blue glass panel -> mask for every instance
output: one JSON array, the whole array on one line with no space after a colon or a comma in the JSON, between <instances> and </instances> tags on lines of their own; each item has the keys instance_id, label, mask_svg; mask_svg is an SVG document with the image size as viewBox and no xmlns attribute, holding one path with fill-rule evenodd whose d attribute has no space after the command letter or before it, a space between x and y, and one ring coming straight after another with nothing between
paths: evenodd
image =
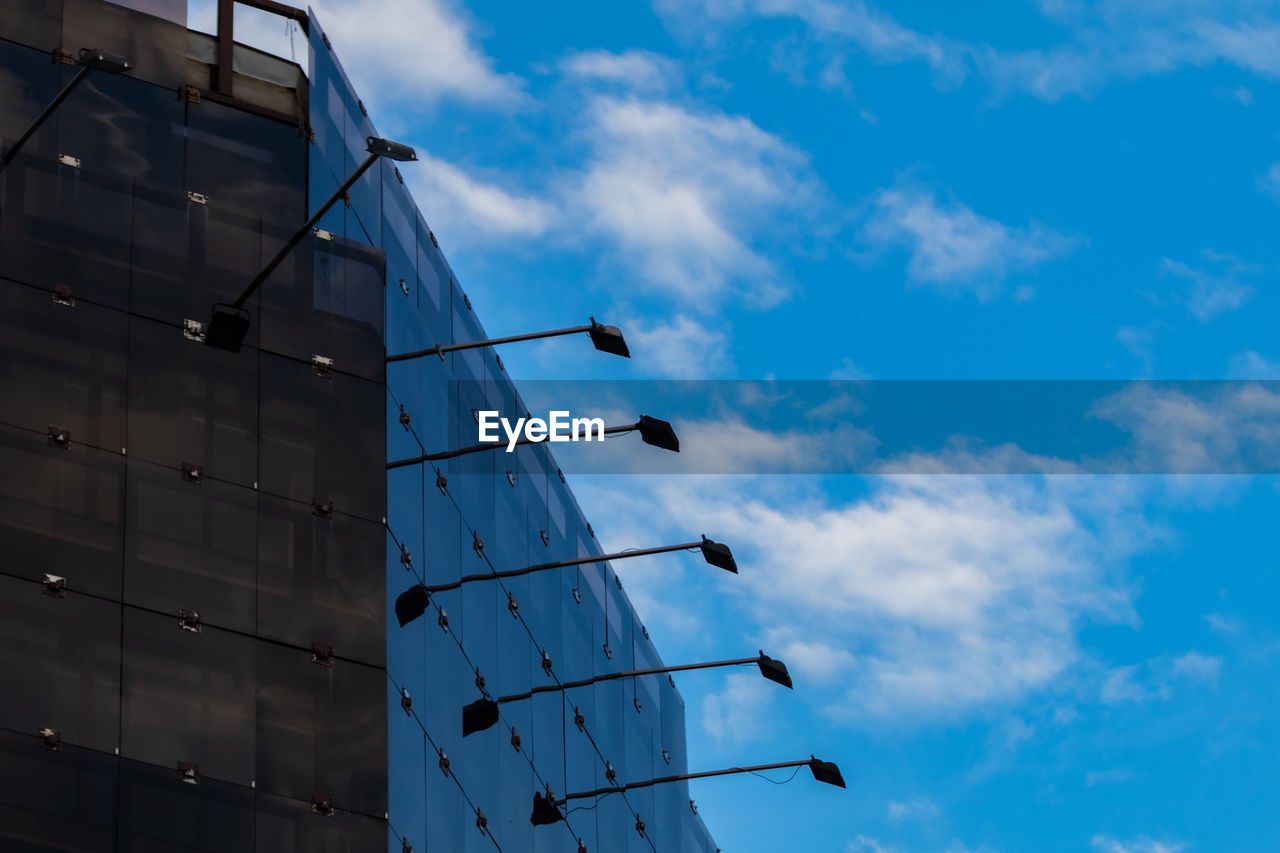
<instances>
[{"instance_id":1,"label":"blue glass panel","mask_svg":"<svg viewBox=\"0 0 1280 853\"><path fill-rule=\"evenodd\" d=\"M388 759L388 777L389 821L400 839L390 839L393 851L402 850L401 842L406 841L416 850L429 850L432 845L428 844L426 805L427 788L426 775L428 768L425 758L427 748L423 731L416 717L402 708L400 688L388 679L388 734L391 747ZM419 701L429 701L429 697L419 689L416 695Z\"/></svg>"}]
</instances>

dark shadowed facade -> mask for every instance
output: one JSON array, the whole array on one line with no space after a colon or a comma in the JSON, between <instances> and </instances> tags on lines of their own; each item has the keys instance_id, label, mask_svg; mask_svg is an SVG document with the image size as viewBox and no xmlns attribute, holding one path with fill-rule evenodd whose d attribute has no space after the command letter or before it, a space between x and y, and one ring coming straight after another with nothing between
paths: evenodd
<instances>
[{"instance_id":1,"label":"dark shadowed facade","mask_svg":"<svg viewBox=\"0 0 1280 853\"><path fill-rule=\"evenodd\" d=\"M530 824L533 795L605 788L607 767L627 781L685 772L684 703L667 675L615 680L502 705L498 725L462 738L462 707L478 698L661 664L612 569L603 563L473 584L433 596L424 616L400 627L391 608L408 587L602 553L545 444L387 470L386 461L475 443L474 410L524 411L492 348L384 365L384 355L486 336L391 160L378 160L248 301L249 335L235 354L202 343L213 304L229 302L365 157L366 139L377 134L315 17L292 11L310 48L302 66L187 29L185 0L0 0L0 135L7 150L74 74L81 47L127 56L128 74L90 73L0 173L0 847L9 851L577 851L714 851L683 782L601 797L548 827Z\"/></svg>"}]
</instances>

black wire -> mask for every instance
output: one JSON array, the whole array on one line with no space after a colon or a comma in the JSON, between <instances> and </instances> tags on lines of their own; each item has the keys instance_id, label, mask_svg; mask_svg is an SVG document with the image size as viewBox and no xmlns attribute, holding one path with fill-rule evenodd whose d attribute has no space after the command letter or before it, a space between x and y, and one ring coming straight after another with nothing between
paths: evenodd
<instances>
[{"instance_id":1,"label":"black wire","mask_svg":"<svg viewBox=\"0 0 1280 853\"><path fill-rule=\"evenodd\" d=\"M756 776L774 784L780 785L788 783L793 780L798 773L801 767L797 766L791 775L785 780L775 780L768 777L757 771L747 771L752 775Z\"/></svg>"}]
</instances>

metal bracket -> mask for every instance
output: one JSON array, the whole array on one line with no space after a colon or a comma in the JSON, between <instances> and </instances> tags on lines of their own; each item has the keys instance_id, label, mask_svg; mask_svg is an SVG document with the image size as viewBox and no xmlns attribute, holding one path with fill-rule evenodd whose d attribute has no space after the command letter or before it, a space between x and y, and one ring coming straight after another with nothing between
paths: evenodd
<instances>
[{"instance_id":1,"label":"metal bracket","mask_svg":"<svg viewBox=\"0 0 1280 853\"><path fill-rule=\"evenodd\" d=\"M438 752L439 757L438 764L441 770L446 776L450 775L450 769L451 763L447 754L441 748Z\"/></svg>"},{"instance_id":2,"label":"metal bracket","mask_svg":"<svg viewBox=\"0 0 1280 853\"><path fill-rule=\"evenodd\" d=\"M544 648L541 652L541 666L547 676L552 676L553 663L551 658Z\"/></svg>"},{"instance_id":3,"label":"metal bracket","mask_svg":"<svg viewBox=\"0 0 1280 853\"><path fill-rule=\"evenodd\" d=\"M202 322L191 319L183 319L183 334L185 339L200 343L204 343L206 339L206 325Z\"/></svg>"},{"instance_id":4,"label":"metal bracket","mask_svg":"<svg viewBox=\"0 0 1280 853\"><path fill-rule=\"evenodd\" d=\"M559 479L562 483L566 483L566 479L564 474L562 470L557 466L556 472Z\"/></svg>"},{"instance_id":5,"label":"metal bracket","mask_svg":"<svg viewBox=\"0 0 1280 853\"><path fill-rule=\"evenodd\" d=\"M616 785L616 771L610 762L606 761L606 774L605 772L606 780L612 785Z\"/></svg>"},{"instance_id":6,"label":"metal bracket","mask_svg":"<svg viewBox=\"0 0 1280 853\"><path fill-rule=\"evenodd\" d=\"M505 367L500 355L495 353L494 356L498 368L505 371Z\"/></svg>"},{"instance_id":7,"label":"metal bracket","mask_svg":"<svg viewBox=\"0 0 1280 853\"><path fill-rule=\"evenodd\" d=\"M484 543L477 531L473 531L473 549L477 555L477 556L482 558L484 554Z\"/></svg>"},{"instance_id":8,"label":"metal bracket","mask_svg":"<svg viewBox=\"0 0 1280 853\"><path fill-rule=\"evenodd\" d=\"M541 540L545 546L549 546L549 536L548 531L544 529L539 529L539 535Z\"/></svg>"},{"instance_id":9,"label":"metal bracket","mask_svg":"<svg viewBox=\"0 0 1280 853\"><path fill-rule=\"evenodd\" d=\"M575 706L574 711L574 720L573 718L574 725L578 728L580 732L585 732L585 718L578 706Z\"/></svg>"},{"instance_id":10,"label":"metal bracket","mask_svg":"<svg viewBox=\"0 0 1280 853\"><path fill-rule=\"evenodd\" d=\"M693 814L696 815L698 814L698 809L694 800L690 799L689 802L689 806Z\"/></svg>"},{"instance_id":11,"label":"metal bracket","mask_svg":"<svg viewBox=\"0 0 1280 853\"><path fill-rule=\"evenodd\" d=\"M442 607L440 608L438 613L437 622L441 629L448 633L449 627L449 617Z\"/></svg>"},{"instance_id":12,"label":"metal bracket","mask_svg":"<svg viewBox=\"0 0 1280 853\"><path fill-rule=\"evenodd\" d=\"M595 533L593 527L589 521L587 524L587 531L590 537L595 538Z\"/></svg>"},{"instance_id":13,"label":"metal bracket","mask_svg":"<svg viewBox=\"0 0 1280 853\"><path fill-rule=\"evenodd\" d=\"M188 200L194 203L204 205L208 205L208 198L204 194L188 190L187 195Z\"/></svg>"},{"instance_id":14,"label":"metal bracket","mask_svg":"<svg viewBox=\"0 0 1280 853\"><path fill-rule=\"evenodd\" d=\"M399 424L407 431L410 429L411 417L403 404L400 404Z\"/></svg>"},{"instance_id":15,"label":"metal bracket","mask_svg":"<svg viewBox=\"0 0 1280 853\"><path fill-rule=\"evenodd\" d=\"M637 713L642 713L643 706L637 696L633 698L633 702L635 709Z\"/></svg>"},{"instance_id":16,"label":"metal bracket","mask_svg":"<svg viewBox=\"0 0 1280 853\"><path fill-rule=\"evenodd\" d=\"M333 233L324 229L316 228L313 232L315 237L318 239L328 241L333 241L334 237Z\"/></svg>"},{"instance_id":17,"label":"metal bracket","mask_svg":"<svg viewBox=\"0 0 1280 853\"><path fill-rule=\"evenodd\" d=\"M200 780L200 775L198 763L181 761L177 763L178 777L180 782L192 785L198 785Z\"/></svg>"},{"instance_id":18,"label":"metal bracket","mask_svg":"<svg viewBox=\"0 0 1280 853\"><path fill-rule=\"evenodd\" d=\"M607 660L611 660L612 658L613 652L607 641L603 645L603 650Z\"/></svg>"},{"instance_id":19,"label":"metal bracket","mask_svg":"<svg viewBox=\"0 0 1280 853\"><path fill-rule=\"evenodd\" d=\"M200 634L202 625L200 615L195 609L179 609L179 625L182 630Z\"/></svg>"},{"instance_id":20,"label":"metal bracket","mask_svg":"<svg viewBox=\"0 0 1280 853\"><path fill-rule=\"evenodd\" d=\"M517 484L515 475L512 470L508 469L505 473L506 479L510 486L514 488Z\"/></svg>"},{"instance_id":21,"label":"metal bracket","mask_svg":"<svg viewBox=\"0 0 1280 853\"><path fill-rule=\"evenodd\" d=\"M432 243L435 248L439 249L439 243L433 231L429 230L429 237Z\"/></svg>"},{"instance_id":22,"label":"metal bracket","mask_svg":"<svg viewBox=\"0 0 1280 853\"><path fill-rule=\"evenodd\" d=\"M58 48L55 48L51 53L51 59L54 64L59 63L71 66L75 65L76 61L75 55L70 50Z\"/></svg>"},{"instance_id":23,"label":"metal bracket","mask_svg":"<svg viewBox=\"0 0 1280 853\"><path fill-rule=\"evenodd\" d=\"M184 97L187 103L201 104L201 93L199 89L195 87L187 85L180 90L180 97Z\"/></svg>"},{"instance_id":24,"label":"metal bracket","mask_svg":"<svg viewBox=\"0 0 1280 853\"><path fill-rule=\"evenodd\" d=\"M520 751L522 740L516 729L512 726L510 741L511 745L515 750Z\"/></svg>"},{"instance_id":25,"label":"metal bracket","mask_svg":"<svg viewBox=\"0 0 1280 853\"><path fill-rule=\"evenodd\" d=\"M70 286L62 284L54 284L52 299L53 303L67 307L74 307L76 304L73 291Z\"/></svg>"},{"instance_id":26,"label":"metal bracket","mask_svg":"<svg viewBox=\"0 0 1280 853\"><path fill-rule=\"evenodd\" d=\"M53 425L49 425L47 434L49 445L63 449L68 449L71 441L71 434L70 430Z\"/></svg>"},{"instance_id":27,"label":"metal bracket","mask_svg":"<svg viewBox=\"0 0 1280 853\"><path fill-rule=\"evenodd\" d=\"M311 647L312 653L312 662L320 665L333 667L333 650L331 645L313 642Z\"/></svg>"},{"instance_id":28,"label":"metal bracket","mask_svg":"<svg viewBox=\"0 0 1280 853\"><path fill-rule=\"evenodd\" d=\"M66 584L65 578L51 574L45 573L42 580L42 592L46 595L60 599L65 598Z\"/></svg>"},{"instance_id":29,"label":"metal bracket","mask_svg":"<svg viewBox=\"0 0 1280 853\"><path fill-rule=\"evenodd\" d=\"M328 797L317 795L313 795L312 800L312 813L331 818L334 814L334 805L332 797Z\"/></svg>"},{"instance_id":30,"label":"metal bracket","mask_svg":"<svg viewBox=\"0 0 1280 853\"><path fill-rule=\"evenodd\" d=\"M645 837L646 824L638 814L637 816L635 826L636 830L641 837Z\"/></svg>"},{"instance_id":31,"label":"metal bracket","mask_svg":"<svg viewBox=\"0 0 1280 853\"><path fill-rule=\"evenodd\" d=\"M519 604L515 597L513 592L508 591L508 600L507 607L513 618L518 618Z\"/></svg>"},{"instance_id":32,"label":"metal bracket","mask_svg":"<svg viewBox=\"0 0 1280 853\"><path fill-rule=\"evenodd\" d=\"M399 280L399 285L403 295L407 297L410 293L410 289L407 283L405 278L401 277Z\"/></svg>"},{"instance_id":33,"label":"metal bracket","mask_svg":"<svg viewBox=\"0 0 1280 853\"><path fill-rule=\"evenodd\" d=\"M470 301L469 296L465 293L462 294L464 303L469 310L474 310L471 302Z\"/></svg>"},{"instance_id":34,"label":"metal bracket","mask_svg":"<svg viewBox=\"0 0 1280 853\"><path fill-rule=\"evenodd\" d=\"M40 742L42 746L51 750L56 751L60 750L61 742L61 732L50 728L41 728L38 733Z\"/></svg>"},{"instance_id":35,"label":"metal bracket","mask_svg":"<svg viewBox=\"0 0 1280 853\"><path fill-rule=\"evenodd\" d=\"M440 490L441 493L447 495L448 493L447 488L448 482L447 478L441 470L437 469L436 487Z\"/></svg>"},{"instance_id":36,"label":"metal bracket","mask_svg":"<svg viewBox=\"0 0 1280 853\"><path fill-rule=\"evenodd\" d=\"M663 748L661 751L662 758L667 765L670 765L671 761L671 755L667 749Z\"/></svg>"},{"instance_id":37,"label":"metal bracket","mask_svg":"<svg viewBox=\"0 0 1280 853\"><path fill-rule=\"evenodd\" d=\"M316 354L314 354L312 358L313 375L323 378L332 378L334 363L333 359Z\"/></svg>"},{"instance_id":38,"label":"metal bracket","mask_svg":"<svg viewBox=\"0 0 1280 853\"><path fill-rule=\"evenodd\" d=\"M575 587L571 589L571 594L576 604L581 604L582 598L579 588Z\"/></svg>"},{"instance_id":39,"label":"metal bracket","mask_svg":"<svg viewBox=\"0 0 1280 853\"><path fill-rule=\"evenodd\" d=\"M183 462L181 467L183 480L189 483L200 485L203 483L203 470L202 466L193 465L189 463Z\"/></svg>"},{"instance_id":40,"label":"metal bracket","mask_svg":"<svg viewBox=\"0 0 1280 853\"><path fill-rule=\"evenodd\" d=\"M476 668L474 682L477 689L483 693L487 693L486 689L486 680L481 670Z\"/></svg>"},{"instance_id":41,"label":"metal bracket","mask_svg":"<svg viewBox=\"0 0 1280 853\"><path fill-rule=\"evenodd\" d=\"M329 500L322 500L318 498L313 498L313 515L321 518L330 519L332 518L334 510L333 502Z\"/></svg>"},{"instance_id":42,"label":"metal bracket","mask_svg":"<svg viewBox=\"0 0 1280 853\"><path fill-rule=\"evenodd\" d=\"M411 554L407 546L401 544L401 550L400 561L407 571L412 569L412 561Z\"/></svg>"},{"instance_id":43,"label":"metal bracket","mask_svg":"<svg viewBox=\"0 0 1280 853\"><path fill-rule=\"evenodd\" d=\"M411 697L406 688L401 688L401 698L400 703L402 708L406 714L411 714L412 702Z\"/></svg>"},{"instance_id":44,"label":"metal bracket","mask_svg":"<svg viewBox=\"0 0 1280 853\"><path fill-rule=\"evenodd\" d=\"M57 159L60 164L74 168L81 168L81 162L80 158L66 154L59 154Z\"/></svg>"}]
</instances>

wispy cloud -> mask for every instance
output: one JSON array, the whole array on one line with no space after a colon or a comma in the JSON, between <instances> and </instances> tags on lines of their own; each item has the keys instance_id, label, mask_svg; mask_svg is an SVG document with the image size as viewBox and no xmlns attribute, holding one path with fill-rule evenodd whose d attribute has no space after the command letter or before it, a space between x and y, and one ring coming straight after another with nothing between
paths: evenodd
<instances>
[{"instance_id":1,"label":"wispy cloud","mask_svg":"<svg viewBox=\"0 0 1280 853\"><path fill-rule=\"evenodd\" d=\"M676 62L671 58L645 50L632 49L619 53L603 50L578 51L567 56L559 63L560 70L568 77L580 80L620 85L633 92L650 91L662 91L678 83L681 77L681 72Z\"/></svg>"},{"instance_id":2,"label":"wispy cloud","mask_svg":"<svg viewBox=\"0 0 1280 853\"><path fill-rule=\"evenodd\" d=\"M758 737L764 730L764 708L773 699L774 687L753 674L735 673L725 678L725 687L722 691L710 694L704 698L701 711L701 722L704 729L719 743L741 743Z\"/></svg>"},{"instance_id":3,"label":"wispy cloud","mask_svg":"<svg viewBox=\"0 0 1280 853\"><path fill-rule=\"evenodd\" d=\"M1178 843L1157 841L1147 838L1141 838L1125 842L1109 836L1099 834L1092 837L1092 848L1099 853L1177 853L1185 849L1185 845Z\"/></svg>"},{"instance_id":4,"label":"wispy cloud","mask_svg":"<svg viewBox=\"0 0 1280 853\"><path fill-rule=\"evenodd\" d=\"M696 320L684 315L677 315L669 320L647 323L641 320L633 321L627 324L627 335L631 347L652 371L658 375L680 379L708 378L730 374L733 370L733 361L727 351L728 341L724 332L706 327Z\"/></svg>"},{"instance_id":5,"label":"wispy cloud","mask_svg":"<svg viewBox=\"0 0 1280 853\"><path fill-rule=\"evenodd\" d=\"M556 221L554 205L536 196L512 192L497 182L483 181L455 165L422 153L407 178L415 196L422 200L425 215L434 223L434 229L450 246L465 245L517 238L539 237L552 228Z\"/></svg>"},{"instance_id":6,"label":"wispy cloud","mask_svg":"<svg viewBox=\"0 0 1280 853\"><path fill-rule=\"evenodd\" d=\"M873 197L871 214L864 228L865 237L875 247L903 247L910 253L906 272L914 283L931 285L942 291L952 293L971 292L984 302L996 298L1006 277L1012 272L1030 270L1045 262L1068 254L1081 244L1080 238L1053 231L1033 221L1025 227L1010 226L979 214L960 201L940 202L934 192L917 184L907 183L880 191Z\"/></svg>"},{"instance_id":7,"label":"wispy cloud","mask_svg":"<svg viewBox=\"0 0 1280 853\"><path fill-rule=\"evenodd\" d=\"M1169 699L1177 686L1210 687L1216 685L1223 660L1219 657L1190 651L1178 656L1161 656L1137 665L1118 667L1107 674L1100 687L1099 698L1103 703L1111 705Z\"/></svg>"},{"instance_id":8,"label":"wispy cloud","mask_svg":"<svg viewBox=\"0 0 1280 853\"><path fill-rule=\"evenodd\" d=\"M892 820L899 821L936 817L940 814L940 810L934 801L927 797L916 796L902 801L894 800L889 803L887 810L888 817Z\"/></svg>"},{"instance_id":9,"label":"wispy cloud","mask_svg":"<svg viewBox=\"0 0 1280 853\"><path fill-rule=\"evenodd\" d=\"M447 99L506 108L523 103L523 82L516 75L497 72L492 61L477 44L474 24L447 0L333 0L317 4L317 14L358 91L371 102L378 102L384 115L394 114L392 104L429 105Z\"/></svg>"},{"instance_id":10,"label":"wispy cloud","mask_svg":"<svg viewBox=\"0 0 1280 853\"><path fill-rule=\"evenodd\" d=\"M1251 298L1255 291L1253 287L1244 283L1243 279L1260 274L1265 269L1261 265L1247 261L1231 254L1206 249L1200 254L1206 266L1196 267L1166 257L1160 261L1161 273L1189 283L1186 290L1178 298L1196 318L1204 323L1220 314L1240 308Z\"/></svg>"}]
</instances>

